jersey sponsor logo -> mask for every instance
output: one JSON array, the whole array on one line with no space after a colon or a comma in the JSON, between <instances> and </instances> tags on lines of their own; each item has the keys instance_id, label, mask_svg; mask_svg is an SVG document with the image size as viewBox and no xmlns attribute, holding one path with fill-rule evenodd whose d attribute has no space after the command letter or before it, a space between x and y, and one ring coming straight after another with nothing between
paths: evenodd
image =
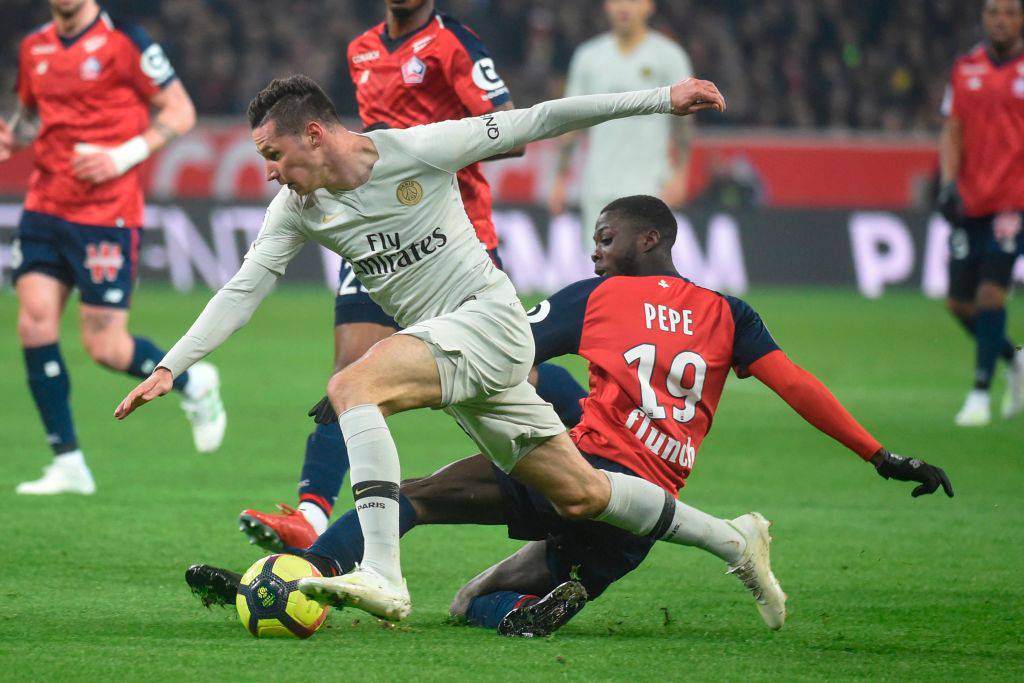
<instances>
[{"instance_id":1,"label":"jersey sponsor logo","mask_svg":"<svg viewBox=\"0 0 1024 683\"><path fill-rule=\"evenodd\" d=\"M427 236L403 249L386 253L375 253L361 259L350 261L357 275L386 276L420 261L444 247L450 241L441 228L437 227ZM400 244L400 237L396 232L391 235L381 233L367 236L371 249L393 247L397 249Z\"/></svg>"},{"instance_id":2,"label":"jersey sponsor logo","mask_svg":"<svg viewBox=\"0 0 1024 683\"><path fill-rule=\"evenodd\" d=\"M399 202L406 206L412 206L419 203L425 194L421 185L418 181L412 179L408 179L401 182L396 189L396 196Z\"/></svg>"},{"instance_id":3,"label":"jersey sponsor logo","mask_svg":"<svg viewBox=\"0 0 1024 683\"><path fill-rule=\"evenodd\" d=\"M402 65L401 70L404 83L412 85L424 83L427 66L419 57L414 56Z\"/></svg>"},{"instance_id":4,"label":"jersey sponsor logo","mask_svg":"<svg viewBox=\"0 0 1024 683\"><path fill-rule=\"evenodd\" d=\"M961 75L966 76L978 75L986 73L989 71L988 65L983 63L978 63L976 64L965 64L961 65L960 70Z\"/></svg>"},{"instance_id":5,"label":"jersey sponsor logo","mask_svg":"<svg viewBox=\"0 0 1024 683\"><path fill-rule=\"evenodd\" d=\"M431 42L432 42L435 36L427 36L415 41L412 45L412 49L414 53L418 53Z\"/></svg>"},{"instance_id":6,"label":"jersey sponsor logo","mask_svg":"<svg viewBox=\"0 0 1024 683\"><path fill-rule=\"evenodd\" d=\"M90 53L94 52L107 43L107 35L99 35L99 36L95 36L84 41L83 46L85 52Z\"/></svg>"},{"instance_id":7,"label":"jersey sponsor logo","mask_svg":"<svg viewBox=\"0 0 1024 683\"><path fill-rule=\"evenodd\" d=\"M56 52L58 48L54 45L48 44L43 44L41 45L36 45L31 48L30 53L34 55L48 54L52 54Z\"/></svg>"},{"instance_id":8,"label":"jersey sponsor logo","mask_svg":"<svg viewBox=\"0 0 1024 683\"><path fill-rule=\"evenodd\" d=\"M86 250L86 258L84 264L86 269L90 271L91 280L95 284L115 281L124 261L120 244L103 241L98 244L88 244Z\"/></svg>"},{"instance_id":9,"label":"jersey sponsor logo","mask_svg":"<svg viewBox=\"0 0 1024 683\"><path fill-rule=\"evenodd\" d=\"M91 56L82 63L80 67L80 76L82 80L91 81L97 80L101 76L102 67L98 59Z\"/></svg>"},{"instance_id":10,"label":"jersey sponsor logo","mask_svg":"<svg viewBox=\"0 0 1024 683\"><path fill-rule=\"evenodd\" d=\"M692 469L695 460L696 450L692 444L692 438L688 435L685 444L666 435L653 426L650 418L640 409L634 409L627 417L624 426L636 436L652 454L668 462L678 464L680 468Z\"/></svg>"},{"instance_id":11,"label":"jersey sponsor logo","mask_svg":"<svg viewBox=\"0 0 1024 683\"><path fill-rule=\"evenodd\" d=\"M174 75L174 70L164 52L159 44L153 43L143 51L140 57L140 67L143 73L155 83L162 83Z\"/></svg>"},{"instance_id":12,"label":"jersey sponsor logo","mask_svg":"<svg viewBox=\"0 0 1024 683\"><path fill-rule=\"evenodd\" d=\"M354 64L358 64L378 59L380 55L379 49L361 53L354 56L352 60Z\"/></svg>"},{"instance_id":13,"label":"jersey sponsor logo","mask_svg":"<svg viewBox=\"0 0 1024 683\"><path fill-rule=\"evenodd\" d=\"M474 84L482 90L490 92L507 90L502 78L497 73L493 60L489 57L483 57L474 63L471 74Z\"/></svg>"}]
</instances>

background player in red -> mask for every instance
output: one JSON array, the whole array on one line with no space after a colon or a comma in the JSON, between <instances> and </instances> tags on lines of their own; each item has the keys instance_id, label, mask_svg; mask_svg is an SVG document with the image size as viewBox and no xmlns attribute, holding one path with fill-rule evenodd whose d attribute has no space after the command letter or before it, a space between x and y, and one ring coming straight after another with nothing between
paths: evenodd
<instances>
[{"instance_id":1,"label":"background player in red","mask_svg":"<svg viewBox=\"0 0 1024 683\"><path fill-rule=\"evenodd\" d=\"M509 91L497 72L490 54L475 34L452 17L436 13L434 0L386 0L386 20L353 39L346 53L363 129L402 128L514 108ZM240 528L252 541L274 550L284 545L306 547L327 528L329 517L348 467L347 451L338 423L319 425L307 439L305 457L300 477L298 510L280 504L281 513L267 513L249 509L240 514ZM363 355L373 344L391 335L399 326L374 302L362 287L351 267L342 261L339 288L335 301L335 373ZM481 242L499 266L498 241L492 218L491 191L478 162L457 172L463 204ZM541 396L553 404L564 423L573 425L579 417L579 399L586 393L564 368L548 364L535 369L530 378ZM521 156L522 148L503 156Z\"/></svg>"},{"instance_id":2,"label":"background player in red","mask_svg":"<svg viewBox=\"0 0 1024 683\"><path fill-rule=\"evenodd\" d=\"M1024 209L1024 77L1024 0L986 0L982 17L985 40L955 62L943 106L945 120L940 139L941 186L939 208L951 224L948 308L976 340L975 382L954 422L961 426L985 426L991 421L990 388L998 357L1007 362L1007 388L1001 411L1005 419L1024 412L1024 355L1006 336L1006 300L1011 286L1014 265L1024 246L1021 226Z\"/></svg>"},{"instance_id":3,"label":"background player in red","mask_svg":"<svg viewBox=\"0 0 1024 683\"><path fill-rule=\"evenodd\" d=\"M676 272L670 255L677 227L670 209L654 196L631 196L614 201L600 214L595 235L594 269L601 277L572 284L529 311L538 361L574 352L590 361L590 392L583 405L583 417L570 435L592 465L645 478L677 496L694 465L699 445L710 428L730 368L740 377L756 376L809 422L874 465L881 477L920 482L911 495L931 494L940 486L952 497L952 487L942 469L888 453L813 375L797 366L780 350L757 313L744 301L694 285ZM753 512L726 522L689 506L680 524L642 538L600 523L564 521L538 492L516 482L479 455L454 463L427 478L402 482L400 504L401 533L428 524L505 524L511 537L532 541L511 557L480 574L457 594L451 612L509 635L547 635L618 579L638 566L658 539L705 549L725 561L755 597L763 620L771 628L781 628L785 619L785 597L770 570L767 520ZM303 554L327 576L348 571L361 558L363 541L355 510L340 518ZM185 574L192 588L211 602L233 603L237 574L201 564ZM335 419L329 403L323 400L314 411L319 422ZM332 597L309 587L309 594L328 601Z\"/></svg>"},{"instance_id":4,"label":"background player in red","mask_svg":"<svg viewBox=\"0 0 1024 683\"><path fill-rule=\"evenodd\" d=\"M0 162L32 139L35 165L13 249L14 279L19 303L18 334L23 347L29 385L56 459L40 479L17 486L22 494L93 493L95 485L77 441L69 404L70 384L58 343L60 318L72 287L79 288L82 338L86 351L100 365L139 377L147 376L164 355L149 339L128 334L128 309L138 257L139 232L143 221L143 197L137 164L194 125L195 113L190 99L160 47L140 27L113 20L92 0L49 0L53 20L28 35L20 45L17 90L19 109L10 122L0 121ZM225 420L216 370L206 363L177 380L198 451L215 450L223 438ZM150 125L150 107L157 113Z\"/></svg>"}]
</instances>

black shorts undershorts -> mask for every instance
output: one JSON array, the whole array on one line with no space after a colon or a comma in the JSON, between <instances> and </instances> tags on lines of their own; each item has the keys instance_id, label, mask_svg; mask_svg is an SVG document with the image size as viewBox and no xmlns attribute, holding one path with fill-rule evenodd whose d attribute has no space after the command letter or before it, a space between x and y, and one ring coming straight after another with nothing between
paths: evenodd
<instances>
[{"instance_id":1,"label":"black shorts undershorts","mask_svg":"<svg viewBox=\"0 0 1024 683\"><path fill-rule=\"evenodd\" d=\"M599 522L572 522L559 516L549 501L539 492L516 481L495 466L494 470L504 501L509 537L522 540L546 540L548 568L555 586L574 577L584 585L591 600L598 597L608 586L640 565L652 548L657 539L637 536L618 528ZM595 468L637 476L631 470L619 464L600 457L584 454L584 458Z\"/></svg>"},{"instance_id":2,"label":"black shorts undershorts","mask_svg":"<svg viewBox=\"0 0 1024 683\"><path fill-rule=\"evenodd\" d=\"M1014 241L1000 242L995 239L993 229L995 215L962 219L952 231L949 242L949 298L961 301L973 301L980 283L987 281L1008 290L1011 285L1014 266L1018 255L1024 252L1024 229L1019 233Z\"/></svg>"},{"instance_id":3,"label":"black shorts undershorts","mask_svg":"<svg viewBox=\"0 0 1024 683\"><path fill-rule=\"evenodd\" d=\"M335 326L352 323L373 323L399 329L399 324L375 302L371 298L356 276L347 260L342 259L339 276L339 288L336 293L335 304ZM501 268L502 264L497 249L490 249L488 254L495 265Z\"/></svg>"}]
</instances>

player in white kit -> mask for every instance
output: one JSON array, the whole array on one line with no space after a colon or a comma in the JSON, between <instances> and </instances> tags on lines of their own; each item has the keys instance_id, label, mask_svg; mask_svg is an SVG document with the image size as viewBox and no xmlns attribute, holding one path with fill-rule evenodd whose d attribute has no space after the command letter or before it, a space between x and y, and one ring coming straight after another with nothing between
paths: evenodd
<instances>
[{"instance_id":1,"label":"player in white kit","mask_svg":"<svg viewBox=\"0 0 1024 683\"><path fill-rule=\"evenodd\" d=\"M582 234L589 235L602 208L618 197L631 195L650 195L659 197L672 208L680 208L686 199L688 163L693 130L692 119L646 116L603 123L587 131L588 148L580 182L580 201ZM654 10L654 0L604 0L605 11L611 30L587 41L578 47L572 57L566 87L566 96L630 91L669 85L693 74L690 59L680 46L659 32L649 29L648 22ZM549 194L549 209L554 216L564 211L570 172L570 165L579 135L570 133L562 138L557 173Z\"/></svg>"},{"instance_id":2,"label":"player in white kit","mask_svg":"<svg viewBox=\"0 0 1024 683\"><path fill-rule=\"evenodd\" d=\"M596 95L551 101L533 107L411 128L357 134L344 129L330 100L309 77L294 76L273 81L251 103L248 111L254 142L266 161L267 178L286 186L270 204L262 227L238 272L213 298L185 336L168 353L151 376L126 396L114 413L119 419L171 389L172 379L218 346L247 321L306 241L314 240L349 260L372 298L403 327L331 378L327 390L349 450L354 501L366 541L362 564L351 573L321 581L350 605L387 619L403 619L412 608L399 563L398 536L399 459L384 416L419 407L441 408L453 416L493 462L520 481L541 491L561 515L574 519L596 519L638 534L683 543L694 512L653 484L624 474L593 469L579 454L551 406L540 399L526 379L535 353L527 316L508 277L492 264L464 211L455 173L466 165L527 143L617 118L658 113L684 115L710 108L724 110L724 100L713 84L691 78L669 87L611 95Z\"/></svg>"}]
</instances>

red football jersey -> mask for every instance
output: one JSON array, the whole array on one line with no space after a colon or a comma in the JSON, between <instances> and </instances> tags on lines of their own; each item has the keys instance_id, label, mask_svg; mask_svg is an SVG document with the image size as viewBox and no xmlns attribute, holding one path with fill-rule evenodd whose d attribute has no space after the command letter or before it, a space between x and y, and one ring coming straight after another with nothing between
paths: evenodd
<instances>
[{"instance_id":1,"label":"red football jersey","mask_svg":"<svg viewBox=\"0 0 1024 683\"><path fill-rule=\"evenodd\" d=\"M24 208L75 222L99 226L136 227L142 224L144 203L138 167L111 181L96 185L80 181L72 175L73 147L78 142L114 147L143 132L149 125L149 99L176 76L159 45L152 42L141 27L121 24L102 12L92 24L73 38L61 38L51 21L29 35L21 42L16 92L24 107L38 112L41 126L33 147L35 168L30 180Z\"/></svg>"},{"instance_id":2,"label":"red football jersey","mask_svg":"<svg viewBox=\"0 0 1024 683\"><path fill-rule=\"evenodd\" d=\"M360 117L365 128L381 127L404 128L488 113L495 107L510 101L509 91L497 74L492 58L476 35L451 17L435 14L423 27L396 40L389 39L384 22L362 34L349 44L347 54L351 78L355 86ZM481 242L489 249L495 248L498 242L491 215L491 190L477 162L457 173L464 206Z\"/></svg>"},{"instance_id":3,"label":"red football jersey","mask_svg":"<svg viewBox=\"0 0 1024 683\"><path fill-rule=\"evenodd\" d=\"M730 368L734 368L739 376L747 376L747 366L778 348L759 316L745 302L695 285L673 273L659 276L595 278L571 285L528 312L537 349L536 363L567 353L576 353L590 361L590 392L583 402L583 417L570 434L581 451L622 464L638 475L676 495L692 469L699 446L709 430Z\"/></svg>"},{"instance_id":4,"label":"red football jersey","mask_svg":"<svg viewBox=\"0 0 1024 683\"><path fill-rule=\"evenodd\" d=\"M982 44L955 62L950 83L943 105L943 113L960 121L963 133L962 159L956 183L964 201L964 214L971 217L983 216L1003 211L1024 211L1024 125L1024 54L1003 63L995 63Z\"/></svg>"}]
</instances>

